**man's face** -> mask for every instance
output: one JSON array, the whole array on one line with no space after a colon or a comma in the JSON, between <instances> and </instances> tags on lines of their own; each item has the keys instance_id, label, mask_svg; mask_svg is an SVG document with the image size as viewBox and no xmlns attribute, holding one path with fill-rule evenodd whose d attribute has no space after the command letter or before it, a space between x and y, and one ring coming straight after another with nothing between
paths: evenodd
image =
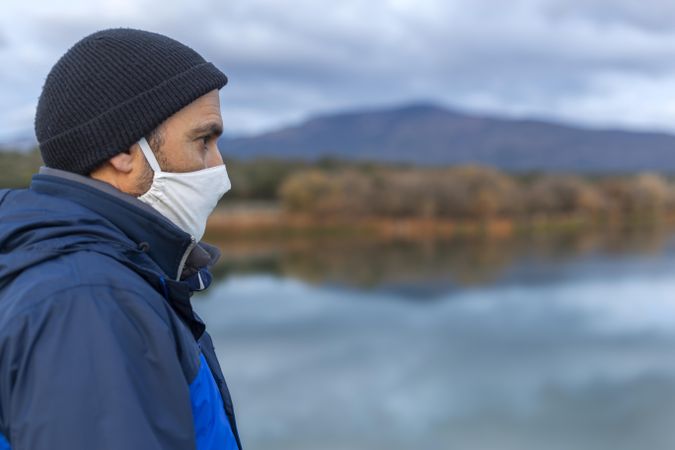
<instances>
[{"instance_id":1,"label":"man's face","mask_svg":"<svg viewBox=\"0 0 675 450\"><path fill-rule=\"evenodd\" d=\"M220 104L218 90L213 90L192 102L165 120L160 127L159 138L150 144L163 172L188 172L200 170L223 164L222 157L217 146L218 137L222 134L223 125L220 110ZM141 151L139 146L135 143L133 151L137 153L137 162L143 166L132 193L137 196L147 192L152 182L152 171Z\"/></svg>"}]
</instances>

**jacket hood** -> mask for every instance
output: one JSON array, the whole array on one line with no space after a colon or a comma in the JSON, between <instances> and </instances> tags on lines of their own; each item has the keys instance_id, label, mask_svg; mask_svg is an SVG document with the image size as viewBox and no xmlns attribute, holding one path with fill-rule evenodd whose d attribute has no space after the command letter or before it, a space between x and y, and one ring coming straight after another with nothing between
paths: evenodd
<instances>
[{"instance_id":1,"label":"jacket hood","mask_svg":"<svg viewBox=\"0 0 675 450\"><path fill-rule=\"evenodd\" d=\"M182 275L197 277L201 268L207 269L216 262L220 255L216 248L205 243L198 245L191 236L181 230L150 207L102 182L70 173L68 177L41 173L33 176L30 189L0 189L0 291L25 269L68 253L86 250L108 255L134 270L153 284L160 278L179 281ZM191 290L205 289L210 281L208 270L203 270L198 280L187 280ZM71 175L85 179L86 182L70 178Z\"/></svg>"},{"instance_id":2,"label":"jacket hood","mask_svg":"<svg viewBox=\"0 0 675 450\"><path fill-rule=\"evenodd\" d=\"M105 218L94 215L79 205L70 201L38 195L28 189L0 191L0 290L24 270L41 263L68 253L87 249L109 253L104 249L112 244L122 254L133 249L133 243L120 240L120 233L112 228Z\"/></svg>"}]
</instances>

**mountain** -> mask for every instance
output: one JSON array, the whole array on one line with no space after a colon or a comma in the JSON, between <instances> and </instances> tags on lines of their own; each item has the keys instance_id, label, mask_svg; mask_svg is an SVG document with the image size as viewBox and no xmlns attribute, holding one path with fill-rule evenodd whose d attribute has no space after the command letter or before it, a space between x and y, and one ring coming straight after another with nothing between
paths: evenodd
<instances>
[{"instance_id":1,"label":"mountain","mask_svg":"<svg viewBox=\"0 0 675 450\"><path fill-rule=\"evenodd\" d=\"M639 170L656 170L664 172L675 172L675 136L667 133L629 131L613 129L591 129L538 120L520 120L468 114L431 104L419 103L395 108L347 112L318 116L298 125L250 137L226 138L221 140L220 145L224 158L250 159L255 157L268 156L285 159L315 160L328 155L344 159L390 162L407 162L419 165L443 165L473 163L485 164L512 171L544 170L548 171L631 172Z\"/></svg>"}]
</instances>

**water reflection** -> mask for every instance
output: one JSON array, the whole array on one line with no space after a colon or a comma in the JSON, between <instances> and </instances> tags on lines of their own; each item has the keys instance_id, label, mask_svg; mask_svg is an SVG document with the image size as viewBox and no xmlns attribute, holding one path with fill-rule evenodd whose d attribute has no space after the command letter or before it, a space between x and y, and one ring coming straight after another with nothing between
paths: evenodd
<instances>
[{"instance_id":1,"label":"water reflection","mask_svg":"<svg viewBox=\"0 0 675 450\"><path fill-rule=\"evenodd\" d=\"M386 240L367 237L361 238L296 239L261 241L229 241L219 236L207 236L223 250L223 257L214 272L217 278L246 273L266 273L298 279L317 285L330 285L391 292L418 300L469 287L508 282L539 281L557 273L568 264L595 258L633 259L637 256L657 255L666 250L667 241L673 232L663 229L646 229L629 232L617 230L597 234L582 233L524 236L502 239L481 238L448 240L421 239L415 240Z\"/></svg>"},{"instance_id":2,"label":"water reflection","mask_svg":"<svg viewBox=\"0 0 675 450\"><path fill-rule=\"evenodd\" d=\"M236 403L242 436L248 449L572 449L671 449L675 444L675 357L675 247L669 234L634 235L465 243L353 243L282 243L247 258L244 251L227 253L221 280L193 301L207 322Z\"/></svg>"}]
</instances>

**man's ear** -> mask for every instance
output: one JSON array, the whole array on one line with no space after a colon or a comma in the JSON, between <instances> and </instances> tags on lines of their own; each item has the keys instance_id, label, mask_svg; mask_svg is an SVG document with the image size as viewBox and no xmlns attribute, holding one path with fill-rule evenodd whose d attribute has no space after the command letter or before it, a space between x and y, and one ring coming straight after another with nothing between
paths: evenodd
<instances>
[{"instance_id":1,"label":"man's ear","mask_svg":"<svg viewBox=\"0 0 675 450\"><path fill-rule=\"evenodd\" d=\"M129 173L132 171L137 150L134 145L128 150L124 152L118 154L114 156L108 160L111 165L118 171L125 173Z\"/></svg>"},{"instance_id":2,"label":"man's ear","mask_svg":"<svg viewBox=\"0 0 675 450\"><path fill-rule=\"evenodd\" d=\"M144 187L139 187L139 183L145 179L139 179L145 172L142 165L138 160L144 157L140 147L134 144L126 151L120 153L108 159L100 166L90 173L90 177L107 183L121 191L133 195L140 195L148 189L152 179L148 182L148 186Z\"/></svg>"}]
</instances>

